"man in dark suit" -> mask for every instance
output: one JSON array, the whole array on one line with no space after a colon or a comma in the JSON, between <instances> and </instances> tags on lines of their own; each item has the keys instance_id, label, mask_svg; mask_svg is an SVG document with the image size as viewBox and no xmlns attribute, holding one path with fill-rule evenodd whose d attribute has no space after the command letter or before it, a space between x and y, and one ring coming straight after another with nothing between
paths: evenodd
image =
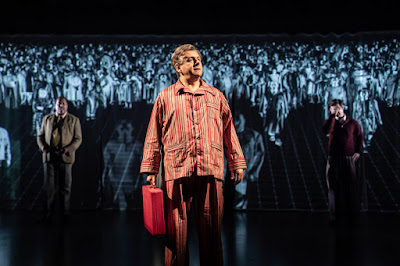
<instances>
[{"instance_id":1,"label":"man in dark suit","mask_svg":"<svg viewBox=\"0 0 400 266\"><path fill-rule=\"evenodd\" d=\"M68 103L66 98L62 97L57 97L55 104L55 113L47 115L43 118L41 128L37 138L37 143L43 154L44 178L46 195L47 199L46 206L46 219L50 220L55 206L56 184L58 183L60 198L60 207L64 215L68 215L70 208L70 201L72 177L72 166L75 161L75 153L82 141L81 127L79 118L76 117L68 112Z\"/></svg>"}]
</instances>

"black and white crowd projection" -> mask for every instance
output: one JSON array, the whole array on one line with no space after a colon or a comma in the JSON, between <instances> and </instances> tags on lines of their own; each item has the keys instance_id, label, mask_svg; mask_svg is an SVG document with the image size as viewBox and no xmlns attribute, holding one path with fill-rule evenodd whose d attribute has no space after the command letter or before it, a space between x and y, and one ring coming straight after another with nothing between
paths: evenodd
<instances>
[{"instance_id":1,"label":"black and white crowd projection","mask_svg":"<svg viewBox=\"0 0 400 266\"><path fill-rule=\"evenodd\" d=\"M139 36L107 37L95 36L67 36L52 38L48 36L0 38L0 209L42 209L44 195L41 156L36 140L43 116L54 111L55 98L62 95L69 99L69 112L81 118L83 142L76 155L73 178L71 202L73 209L141 209L141 186L146 184L146 177L139 173L143 144L152 107L158 93L167 86L176 82L176 75L170 63L170 57L177 46L184 43L194 43L203 54L204 80L224 93L231 106L236 128L248 165L243 182L235 188L226 180L226 203L235 209L327 211L328 202L325 175L328 137L322 133L322 123L329 115L328 103L335 98L344 100L346 114L360 122L364 136L364 150L359 165L363 210L400 212L400 81L400 36L396 33L361 33L352 35L246 36Z\"/></svg>"}]
</instances>

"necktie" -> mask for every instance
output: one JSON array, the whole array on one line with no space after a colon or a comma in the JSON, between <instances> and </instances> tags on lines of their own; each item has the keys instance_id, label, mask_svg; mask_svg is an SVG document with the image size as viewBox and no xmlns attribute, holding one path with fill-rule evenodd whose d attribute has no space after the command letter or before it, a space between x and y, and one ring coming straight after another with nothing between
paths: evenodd
<instances>
[{"instance_id":1,"label":"necktie","mask_svg":"<svg viewBox=\"0 0 400 266\"><path fill-rule=\"evenodd\" d=\"M61 138L60 131L61 117L57 117L55 125L53 126L52 139L52 147L58 147L58 146L60 143Z\"/></svg>"}]
</instances>

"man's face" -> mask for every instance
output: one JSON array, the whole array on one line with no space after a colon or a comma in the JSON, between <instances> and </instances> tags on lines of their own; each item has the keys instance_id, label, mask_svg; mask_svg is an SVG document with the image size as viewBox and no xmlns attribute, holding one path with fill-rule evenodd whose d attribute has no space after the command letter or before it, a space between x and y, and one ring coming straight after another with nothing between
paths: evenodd
<instances>
[{"instance_id":1,"label":"man's face","mask_svg":"<svg viewBox=\"0 0 400 266\"><path fill-rule=\"evenodd\" d=\"M184 56L182 58L182 63L181 65L177 64L175 67L178 72L181 76L190 77L201 77L203 73L203 68L200 55L194 50L190 51L188 51L184 52Z\"/></svg>"},{"instance_id":2,"label":"man's face","mask_svg":"<svg viewBox=\"0 0 400 266\"><path fill-rule=\"evenodd\" d=\"M68 110L68 104L66 100L62 98L63 99L58 99L56 100L55 109L57 114L60 115L64 115Z\"/></svg>"},{"instance_id":3,"label":"man's face","mask_svg":"<svg viewBox=\"0 0 400 266\"><path fill-rule=\"evenodd\" d=\"M335 116L340 117L342 117L344 114L344 110L343 106L342 106L338 104L337 104L333 106L330 106L330 110L331 114L335 114Z\"/></svg>"}]
</instances>

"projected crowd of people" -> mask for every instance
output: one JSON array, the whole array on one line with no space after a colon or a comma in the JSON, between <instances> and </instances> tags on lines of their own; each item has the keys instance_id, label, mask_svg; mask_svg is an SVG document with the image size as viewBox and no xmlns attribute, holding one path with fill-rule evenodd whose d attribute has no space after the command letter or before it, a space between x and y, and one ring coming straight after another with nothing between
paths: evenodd
<instances>
[{"instance_id":1,"label":"projected crowd of people","mask_svg":"<svg viewBox=\"0 0 400 266\"><path fill-rule=\"evenodd\" d=\"M367 147L378 124L382 123L379 110L379 102L385 102L389 107L400 105L400 90L398 86L400 50L399 42L395 39L360 43L353 41L337 43L332 42L316 43L267 42L262 44L250 44L196 43L204 52L205 66L203 80L224 92L227 98L231 100L240 99L256 108L263 119L270 140L282 146L279 136L288 113L306 103L322 103L328 116L327 103L335 97L343 100L349 113L362 122ZM0 103L7 108L17 108L22 105L32 105L32 134L35 135L39 130L41 118L53 108L53 102L56 97L63 95L77 108L85 108L86 120L95 120L98 107L106 108L110 105L120 105L126 108L134 108L135 102L142 101L153 103L159 91L176 79L175 74L167 67L172 45L166 44L136 44L132 45L114 44L46 45L0 43Z\"/></svg>"},{"instance_id":2,"label":"projected crowd of people","mask_svg":"<svg viewBox=\"0 0 400 266\"><path fill-rule=\"evenodd\" d=\"M268 140L280 148L283 144L280 136L290 111L300 108L306 104L320 104L322 119L329 117L329 102L333 99L341 99L347 113L360 122L364 137L364 149L366 153L379 124L383 123L380 112L380 105L384 104L389 108L400 105L399 69L400 57L400 43L396 38L369 41L365 40L352 40L296 41L266 41L253 43L211 42L197 42L193 43L203 52L203 80L222 91L230 103L235 102L235 108L241 119L246 122L246 130L238 132L239 137L243 134L244 151L249 154L258 154L258 165L264 161L264 146ZM143 43L103 43L96 40L81 44L45 44L0 42L0 107L11 110L29 106L32 111L31 136L37 136L44 115L51 113L54 108L55 99L60 96L65 96L73 107L81 110L86 116L81 120L94 121L99 108L106 109L112 106L118 106L124 109L136 109L135 103L153 104L159 92L177 79L175 74L169 63L175 44L155 42ZM247 208L246 187L237 190L241 197L237 204L240 208ZM254 110L262 124L256 129L249 121L249 109ZM260 167L255 167L249 182L257 180ZM0 157L5 162L1 166L3 171L8 164L12 155ZM4 149L0 154L10 154L8 145L0 145ZM104 152L111 154L114 147L110 142ZM8 139L1 138L3 143L9 142L9 136L3 133ZM112 161L106 153L106 164ZM5 133L8 126L0 124ZM119 205L125 205L123 198Z\"/></svg>"}]
</instances>

